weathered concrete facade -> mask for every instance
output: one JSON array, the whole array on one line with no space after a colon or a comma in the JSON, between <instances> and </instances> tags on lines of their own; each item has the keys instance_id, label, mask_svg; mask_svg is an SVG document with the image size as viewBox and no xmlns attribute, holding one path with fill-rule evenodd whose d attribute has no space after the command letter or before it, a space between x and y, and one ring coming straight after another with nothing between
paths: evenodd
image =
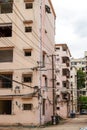
<instances>
[{"instance_id":1,"label":"weathered concrete facade","mask_svg":"<svg viewBox=\"0 0 87 130\"><path fill-rule=\"evenodd\" d=\"M33 125L42 124L50 120L52 115L53 110L52 101L52 91L48 91L48 87L52 87L52 76L51 71L48 71L48 68L51 68L51 58L47 56L51 55L54 51L54 47L55 25L55 18L56 18L54 9L50 0L14 0L13 2L8 0L6 3L4 0L1 0L0 5L0 123L5 124L14 124L18 123L27 124Z\"/></svg>"},{"instance_id":2,"label":"weathered concrete facade","mask_svg":"<svg viewBox=\"0 0 87 130\"><path fill-rule=\"evenodd\" d=\"M67 44L56 44L55 46L56 62L56 86L57 102L57 114L64 118L68 117L70 113L70 90L69 92L70 86L70 57L71 55L69 50Z\"/></svg>"}]
</instances>

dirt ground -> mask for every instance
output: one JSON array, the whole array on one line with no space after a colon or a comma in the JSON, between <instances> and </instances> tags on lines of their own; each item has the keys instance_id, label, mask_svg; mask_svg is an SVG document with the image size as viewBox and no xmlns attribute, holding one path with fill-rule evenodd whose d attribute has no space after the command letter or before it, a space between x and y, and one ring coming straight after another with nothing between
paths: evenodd
<instances>
[{"instance_id":1,"label":"dirt ground","mask_svg":"<svg viewBox=\"0 0 87 130\"><path fill-rule=\"evenodd\" d=\"M80 116L76 117L78 118L70 118L66 120L61 122L57 125L53 125L49 126L45 127L47 126L38 128L32 128L34 127L30 128L29 126L23 127L24 126L11 127L13 126L1 127L0 125L0 130L80 130L80 128L86 128L87 126L87 115L82 115Z\"/></svg>"}]
</instances>

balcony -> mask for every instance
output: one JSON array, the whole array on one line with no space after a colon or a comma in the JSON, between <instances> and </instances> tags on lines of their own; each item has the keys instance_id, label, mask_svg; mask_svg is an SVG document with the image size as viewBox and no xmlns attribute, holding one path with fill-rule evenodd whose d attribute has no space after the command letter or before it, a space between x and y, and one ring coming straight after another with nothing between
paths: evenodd
<instances>
[{"instance_id":1,"label":"balcony","mask_svg":"<svg viewBox=\"0 0 87 130\"><path fill-rule=\"evenodd\" d=\"M69 81L67 80L62 82L63 87L69 89Z\"/></svg>"},{"instance_id":2,"label":"balcony","mask_svg":"<svg viewBox=\"0 0 87 130\"><path fill-rule=\"evenodd\" d=\"M62 97L63 101L69 101L70 99L70 95L67 91L63 91L62 93Z\"/></svg>"},{"instance_id":3,"label":"balcony","mask_svg":"<svg viewBox=\"0 0 87 130\"><path fill-rule=\"evenodd\" d=\"M70 66L70 62L69 57L62 57L62 63L65 63L68 68Z\"/></svg>"},{"instance_id":4,"label":"balcony","mask_svg":"<svg viewBox=\"0 0 87 130\"><path fill-rule=\"evenodd\" d=\"M0 14L8 13L12 13L13 9L13 0L7 0L5 3L5 0L0 0Z\"/></svg>"},{"instance_id":5,"label":"balcony","mask_svg":"<svg viewBox=\"0 0 87 130\"><path fill-rule=\"evenodd\" d=\"M66 69L62 69L62 75L68 77L66 78L70 78L70 73L69 69L65 68Z\"/></svg>"}]
</instances>

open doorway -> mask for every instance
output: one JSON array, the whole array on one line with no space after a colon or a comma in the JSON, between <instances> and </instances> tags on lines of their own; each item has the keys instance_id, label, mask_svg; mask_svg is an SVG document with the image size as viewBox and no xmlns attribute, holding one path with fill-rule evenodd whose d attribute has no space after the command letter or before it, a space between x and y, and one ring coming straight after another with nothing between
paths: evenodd
<instances>
[{"instance_id":1,"label":"open doorway","mask_svg":"<svg viewBox=\"0 0 87 130\"><path fill-rule=\"evenodd\" d=\"M0 100L0 114L11 114L12 105L12 101L10 100Z\"/></svg>"}]
</instances>

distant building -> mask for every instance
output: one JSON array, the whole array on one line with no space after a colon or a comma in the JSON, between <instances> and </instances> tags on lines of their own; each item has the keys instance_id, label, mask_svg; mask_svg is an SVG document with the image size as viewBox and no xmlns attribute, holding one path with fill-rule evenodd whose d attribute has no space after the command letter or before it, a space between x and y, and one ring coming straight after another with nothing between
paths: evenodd
<instances>
[{"instance_id":1,"label":"distant building","mask_svg":"<svg viewBox=\"0 0 87 130\"><path fill-rule=\"evenodd\" d=\"M71 112L77 112L77 97L78 99L77 94L77 71L76 67L72 66L71 69L70 76L71 74L70 84L71 98L70 97L71 101Z\"/></svg>"},{"instance_id":2,"label":"distant building","mask_svg":"<svg viewBox=\"0 0 87 130\"><path fill-rule=\"evenodd\" d=\"M56 89L57 99L56 97L57 103L57 114L64 118L68 117L70 113L70 93L71 93L69 89L70 89L70 59L71 55L68 47L67 44L56 44L55 46L56 62Z\"/></svg>"},{"instance_id":3,"label":"distant building","mask_svg":"<svg viewBox=\"0 0 87 130\"><path fill-rule=\"evenodd\" d=\"M84 56L85 57L76 59L72 58L71 61L71 66L73 66L77 68L77 70L81 69L82 71L86 73L87 76L87 51L84 52ZM80 92L81 95L87 95L87 90L86 92L87 86L87 78L86 76L85 88L83 88Z\"/></svg>"}]
</instances>

